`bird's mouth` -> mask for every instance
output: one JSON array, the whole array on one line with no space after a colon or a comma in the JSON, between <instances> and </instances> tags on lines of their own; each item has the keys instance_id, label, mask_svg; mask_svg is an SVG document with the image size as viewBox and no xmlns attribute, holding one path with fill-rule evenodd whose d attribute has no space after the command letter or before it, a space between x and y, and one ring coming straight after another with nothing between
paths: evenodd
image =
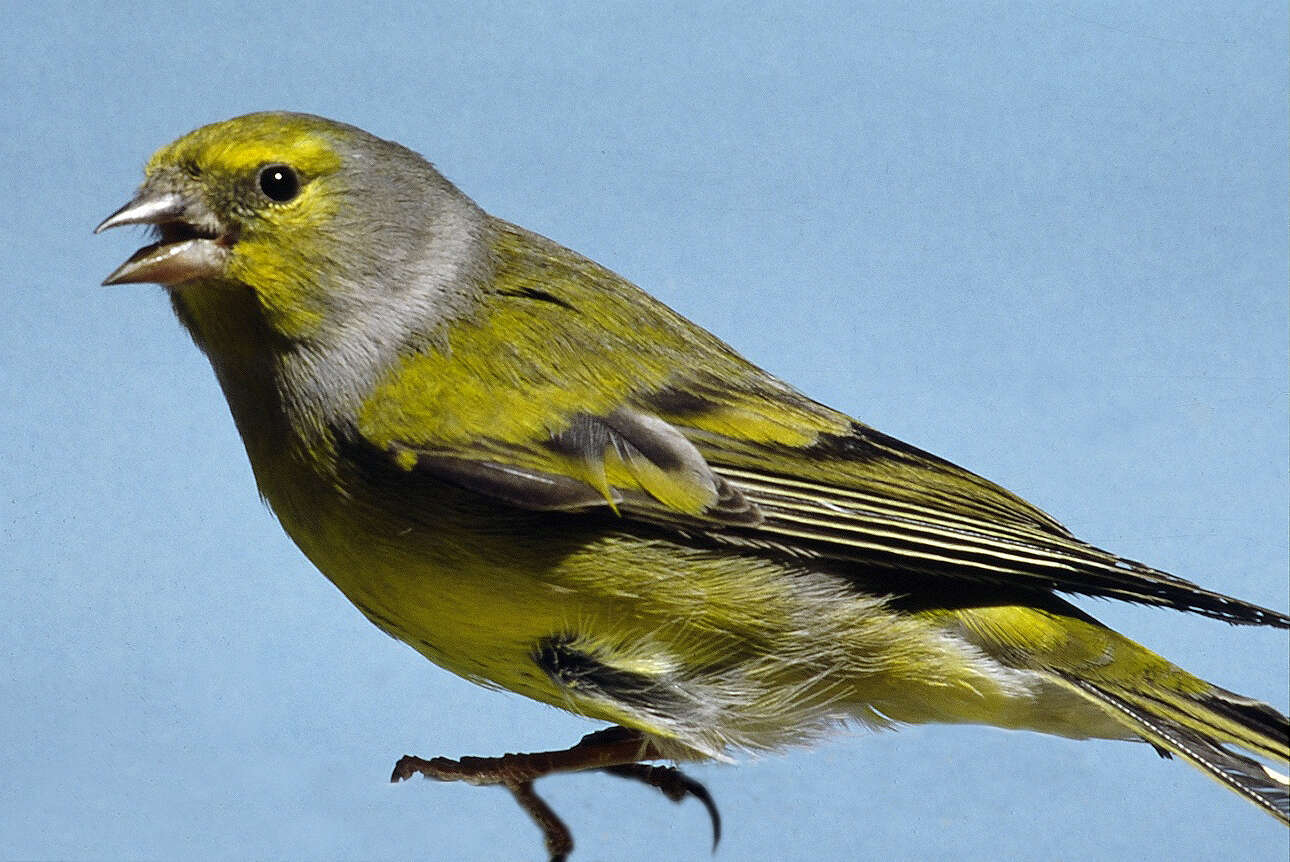
<instances>
[{"instance_id":1,"label":"bird's mouth","mask_svg":"<svg viewBox=\"0 0 1290 862\"><path fill-rule=\"evenodd\" d=\"M229 250L235 239L233 232L227 230L202 202L194 197L174 192L152 192L145 189L138 196L107 218L95 229L95 233L127 224L146 224L154 227L159 241L139 249L104 280L104 284L151 282L171 287L196 279L216 277L223 274Z\"/></svg>"}]
</instances>

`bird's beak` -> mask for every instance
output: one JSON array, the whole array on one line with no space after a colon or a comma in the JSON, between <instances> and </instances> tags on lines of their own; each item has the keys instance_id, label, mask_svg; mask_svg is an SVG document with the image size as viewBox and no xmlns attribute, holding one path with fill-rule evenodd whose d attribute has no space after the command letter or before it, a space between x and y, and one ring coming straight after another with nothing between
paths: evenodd
<instances>
[{"instance_id":1,"label":"bird's beak","mask_svg":"<svg viewBox=\"0 0 1290 862\"><path fill-rule=\"evenodd\" d=\"M202 201L193 196L170 190L150 190L146 185L136 197L96 226L95 233L123 225L142 224L156 226L161 241L139 249L104 280L103 285L148 282L171 286L195 279L214 277L223 273L232 238Z\"/></svg>"}]
</instances>

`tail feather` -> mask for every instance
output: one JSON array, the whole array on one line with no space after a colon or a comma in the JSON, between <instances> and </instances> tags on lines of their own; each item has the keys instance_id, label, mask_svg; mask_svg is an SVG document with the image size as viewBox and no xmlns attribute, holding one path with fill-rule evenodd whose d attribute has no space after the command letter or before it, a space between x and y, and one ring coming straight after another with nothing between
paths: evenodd
<instances>
[{"instance_id":1,"label":"tail feather","mask_svg":"<svg viewBox=\"0 0 1290 862\"><path fill-rule=\"evenodd\" d=\"M1215 686L1212 694L1203 701L1203 706L1221 716L1239 731L1228 740L1258 754L1285 762L1290 762L1290 724L1285 716L1266 703L1242 696Z\"/></svg>"},{"instance_id":2,"label":"tail feather","mask_svg":"<svg viewBox=\"0 0 1290 862\"><path fill-rule=\"evenodd\" d=\"M1229 750L1223 743L1234 744L1258 754L1283 761L1290 760L1290 720L1268 705L1239 696L1216 687L1199 697L1113 689L1107 685L1063 674L1064 682L1112 712L1159 750L1175 754L1290 826L1290 778L1253 759Z\"/></svg>"}]
</instances>

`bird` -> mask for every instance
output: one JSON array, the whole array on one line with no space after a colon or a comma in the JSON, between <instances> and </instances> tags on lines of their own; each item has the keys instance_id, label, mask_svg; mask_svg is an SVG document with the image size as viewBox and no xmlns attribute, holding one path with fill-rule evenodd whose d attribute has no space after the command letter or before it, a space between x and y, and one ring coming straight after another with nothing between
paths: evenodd
<instances>
[{"instance_id":1,"label":"bird","mask_svg":"<svg viewBox=\"0 0 1290 862\"><path fill-rule=\"evenodd\" d=\"M1290 628L1289 617L1083 542L1046 513L996 484L811 399L609 269L544 237L488 214L414 151L341 122L301 113L259 112L199 127L153 154L136 195L95 229L145 224L156 234L103 282L162 284L181 323L210 362L245 447L259 492L302 553L375 625L444 669L484 686L511 691L607 724L565 750L456 759L403 756L392 774L505 786L539 826L552 861L572 853L572 833L533 788L536 780L561 773L596 769L643 782L672 799L698 798L721 830L713 798L675 765L812 743L841 727L965 722L1065 736L1137 741L1190 764L1282 822L1290 825L1288 778L1266 762L1290 761L1290 720L1268 704L1208 683L1097 621L1067 597L1089 596L1173 609L1238 624Z\"/></svg>"}]
</instances>

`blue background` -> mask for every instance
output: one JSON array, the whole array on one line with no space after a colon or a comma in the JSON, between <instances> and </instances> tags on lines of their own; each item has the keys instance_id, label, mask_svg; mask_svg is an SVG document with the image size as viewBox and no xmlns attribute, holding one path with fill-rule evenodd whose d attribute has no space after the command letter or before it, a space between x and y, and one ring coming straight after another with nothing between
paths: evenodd
<instances>
[{"instance_id":1,"label":"blue background","mask_svg":"<svg viewBox=\"0 0 1290 862\"><path fill-rule=\"evenodd\" d=\"M704 4L434 4L420 11L381 4L10 4L0 42L5 132L0 138L0 262L8 286L0 326L0 521L4 577L0 685L0 858L539 858L539 835L502 791L385 780L398 754L483 754L565 746L593 725L518 697L484 691L450 676L374 630L296 551L263 508L213 376L154 286L99 287L99 281L142 241L141 230L91 237L90 228L129 197L150 152L197 125L253 110L285 108L329 115L413 146L490 211L550 236L618 270L813 396L1015 489L1094 542L1267 606L1287 608L1288 25L1285 2L860 3L771 5L746 2ZM1285 858L1288 830L1187 767L1129 743L1077 742L981 728L928 728L842 736L814 750L695 770L720 802L728 833L716 859ZM709 859L705 814L607 776L572 776L538 785L573 827L582 859ZM1106 602L1083 602L1101 618L1219 684L1287 708L1287 635Z\"/></svg>"}]
</instances>

